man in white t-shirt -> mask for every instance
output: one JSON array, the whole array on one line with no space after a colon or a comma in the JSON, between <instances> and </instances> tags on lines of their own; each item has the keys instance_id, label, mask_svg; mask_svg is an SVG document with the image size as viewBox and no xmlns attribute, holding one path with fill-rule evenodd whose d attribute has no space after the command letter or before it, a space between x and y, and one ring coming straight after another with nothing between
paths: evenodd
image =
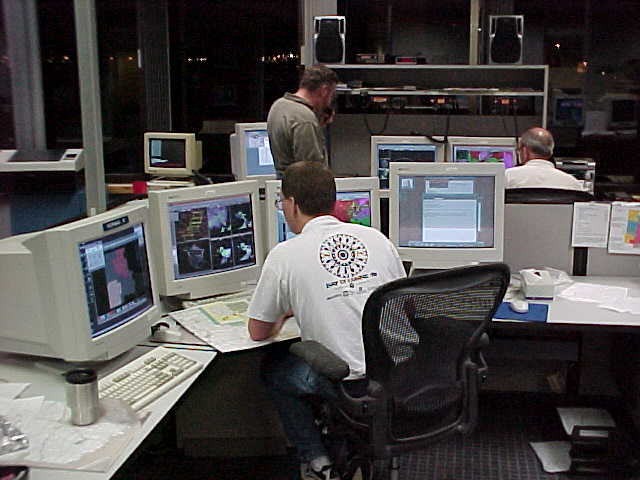
<instances>
[{"instance_id":1,"label":"man in white t-shirt","mask_svg":"<svg viewBox=\"0 0 640 480\"><path fill-rule=\"evenodd\" d=\"M365 375L365 361L361 327L361 319L365 303L372 291L381 285L405 276L403 265L395 248L385 236L373 228L341 222L331 215L336 199L335 180L330 170L318 162L298 162L288 167L283 176L281 206L289 227L298 236L277 245L268 255L248 311L250 337L255 340L267 339L279 332L285 321L294 316L300 328L302 340L316 340L348 363L350 370L347 380L357 380ZM313 394L329 399L335 398L335 386L326 378L312 370L306 362L290 353L263 368L263 377L280 415L285 433L296 448L302 465L303 479L338 479L323 446L306 395Z\"/></svg>"},{"instance_id":2,"label":"man in white t-shirt","mask_svg":"<svg viewBox=\"0 0 640 480\"><path fill-rule=\"evenodd\" d=\"M518 143L518 148L521 166L507 169L505 173L505 185L506 189L515 188L548 188L570 190L583 190L583 184L574 177L569 174L557 169L549 159L553 156L554 140L550 132L542 128L536 127L528 130L522 134Z\"/></svg>"}]
</instances>

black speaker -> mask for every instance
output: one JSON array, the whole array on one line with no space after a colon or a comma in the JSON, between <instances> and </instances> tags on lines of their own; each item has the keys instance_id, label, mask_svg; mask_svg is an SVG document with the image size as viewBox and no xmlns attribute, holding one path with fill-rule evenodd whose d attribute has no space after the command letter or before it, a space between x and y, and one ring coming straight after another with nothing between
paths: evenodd
<instances>
[{"instance_id":1,"label":"black speaker","mask_svg":"<svg viewBox=\"0 0 640 480\"><path fill-rule=\"evenodd\" d=\"M314 19L313 60L313 64L329 63L336 64L345 63L345 16L316 16Z\"/></svg>"},{"instance_id":2,"label":"black speaker","mask_svg":"<svg viewBox=\"0 0 640 480\"><path fill-rule=\"evenodd\" d=\"M524 17L521 15L501 15L499 16L490 16L489 41L489 64L522 64L523 58L523 29Z\"/></svg>"}]
</instances>

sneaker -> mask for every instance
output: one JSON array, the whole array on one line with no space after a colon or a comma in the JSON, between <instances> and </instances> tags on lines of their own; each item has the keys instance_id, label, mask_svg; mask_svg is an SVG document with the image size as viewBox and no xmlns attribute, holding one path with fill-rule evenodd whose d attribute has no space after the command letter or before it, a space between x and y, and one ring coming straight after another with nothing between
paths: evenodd
<instances>
[{"instance_id":1,"label":"sneaker","mask_svg":"<svg viewBox=\"0 0 640 480\"><path fill-rule=\"evenodd\" d=\"M301 480L340 480L340 476L338 474L335 470L332 464L324 465L318 472L312 468L310 463L302 463L301 466Z\"/></svg>"}]
</instances>

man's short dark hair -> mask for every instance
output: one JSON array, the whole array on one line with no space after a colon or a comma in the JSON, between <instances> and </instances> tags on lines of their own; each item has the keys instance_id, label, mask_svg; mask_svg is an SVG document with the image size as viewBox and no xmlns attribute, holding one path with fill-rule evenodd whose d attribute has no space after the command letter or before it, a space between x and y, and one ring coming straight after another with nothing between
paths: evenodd
<instances>
[{"instance_id":1,"label":"man's short dark hair","mask_svg":"<svg viewBox=\"0 0 640 480\"><path fill-rule=\"evenodd\" d=\"M285 171L282 179L281 192L287 198L293 197L301 212L306 215L315 216L329 214L333 212L336 199L336 190L334 174L320 162L306 161L300 161L289 166Z\"/></svg>"},{"instance_id":2,"label":"man's short dark hair","mask_svg":"<svg viewBox=\"0 0 640 480\"><path fill-rule=\"evenodd\" d=\"M306 67L300 79L299 88L303 88L313 92L315 91L323 85L334 85L338 83L338 77L336 73L328 67L321 65L316 65L312 66Z\"/></svg>"}]
</instances>

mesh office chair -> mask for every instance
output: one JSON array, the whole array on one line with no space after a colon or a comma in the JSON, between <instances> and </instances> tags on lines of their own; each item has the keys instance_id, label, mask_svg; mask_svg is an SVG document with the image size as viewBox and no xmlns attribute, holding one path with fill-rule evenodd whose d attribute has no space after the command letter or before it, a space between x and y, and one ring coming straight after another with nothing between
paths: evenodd
<instances>
[{"instance_id":1,"label":"mesh office chair","mask_svg":"<svg viewBox=\"0 0 640 480\"><path fill-rule=\"evenodd\" d=\"M590 193L586 191L546 188L512 188L505 190L505 203L516 203L571 204L575 202L590 201L594 201L594 196Z\"/></svg>"},{"instance_id":2,"label":"mesh office chair","mask_svg":"<svg viewBox=\"0 0 640 480\"><path fill-rule=\"evenodd\" d=\"M390 478L398 479L398 456L405 452L422 448L451 434L471 432L477 422L478 410L477 404L478 382L486 367L479 351L483 341L488 339L484 333L502 300L509 282L509 268L504 264L490 264L455 269L394 281L380 287L372 293L365 306L362 323L367 373L367 388L356 397L346 381L339 384L339 400L334 406L325 406L327 437L333 441L332 456L343 479L350 479L357 468L361 467L364 479L372 478L374 459L391 459ZM306 342L301 342L291 351L299 355Z\"/></svg>"}]
</instances>

